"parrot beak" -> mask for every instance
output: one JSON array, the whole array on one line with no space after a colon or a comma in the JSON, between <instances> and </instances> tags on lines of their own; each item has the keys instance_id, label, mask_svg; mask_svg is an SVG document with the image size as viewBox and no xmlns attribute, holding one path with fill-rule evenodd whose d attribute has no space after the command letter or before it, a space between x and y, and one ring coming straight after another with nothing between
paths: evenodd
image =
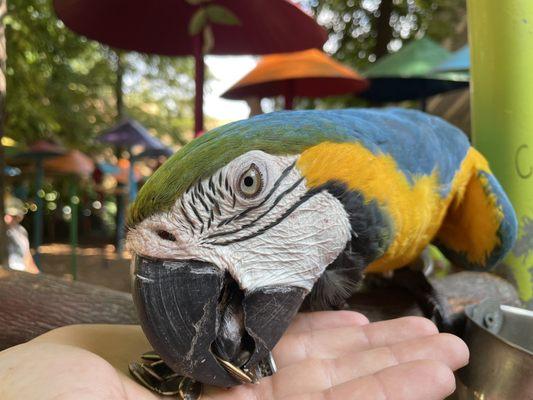
<instances>
[{"instance_id":1,"label":"parrot beak","mask_svg":"<svg viewBox=\"0 0 533 400\"><path fill-rule=\"evenodd\" d=\"M234 367L241 371L262 371L265 360L270 356L270 352L287 328L300 306L307 292L303 289L294 287L270 287L244 293L230 275L212 264L193 260L172 261L152 259L136 256L134 260L135 270L133 295L142 328L152 346L170 368L179 374L207 384L225 387L233 386L246 381L235 377Z\"/></svg>"}]
</instances>

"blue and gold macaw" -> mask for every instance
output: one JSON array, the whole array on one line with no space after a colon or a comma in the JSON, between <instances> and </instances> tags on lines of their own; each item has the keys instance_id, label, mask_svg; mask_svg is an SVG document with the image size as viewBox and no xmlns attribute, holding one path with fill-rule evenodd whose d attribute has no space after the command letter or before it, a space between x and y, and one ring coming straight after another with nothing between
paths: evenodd
<instances>
[{"instance_id":1,"label":"blue and gold macaw","mask_svg":"<svg viewBox=\"0 0 533 400\"><path fill-rule=\"evenodd\" d=\"M441 119L417 111L399 109L327 111L302 111L271 113L217 128L183 147L146 182L130 211L128 243L135 256L135 297L144 329L151 343L173 370L202 382L224 386L238 383L221 365L221 359L248 371L261 362L279 339L306 296L327 306L340 304L354 292L363 272L384 272L408 265L431 243L436 244L451 261L464 268L486 270L501 260L516 239L517 223L513 208L482 155L470 146L464 133Z\"/></svg>"}]
</instances>

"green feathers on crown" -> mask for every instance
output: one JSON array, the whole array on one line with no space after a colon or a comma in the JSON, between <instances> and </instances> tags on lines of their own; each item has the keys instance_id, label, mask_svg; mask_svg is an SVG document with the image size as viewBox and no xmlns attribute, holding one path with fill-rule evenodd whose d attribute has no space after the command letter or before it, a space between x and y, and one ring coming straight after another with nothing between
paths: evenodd
<instances>
[{"instance_id":1,"label":"green feathers on crown","mask_svg":"<svg viewBox=\"0 0 533 400\"><path fill-rule=\"evenodd\" d=\"M306 148L327 140L332 140L331 132L335 132L335 125L330 118L323 118L325 113L317 113L311 111L269 113L251 119L239 121L217 128L190 142L176 153L154 173L141 189L136 200L129 210L128 225L133 226L157 212L169 210L180 196L191 186L200 180L207 178L239 156L249 151L258 150L277 155L299 154Z\"/></svg>"}]
</instances>

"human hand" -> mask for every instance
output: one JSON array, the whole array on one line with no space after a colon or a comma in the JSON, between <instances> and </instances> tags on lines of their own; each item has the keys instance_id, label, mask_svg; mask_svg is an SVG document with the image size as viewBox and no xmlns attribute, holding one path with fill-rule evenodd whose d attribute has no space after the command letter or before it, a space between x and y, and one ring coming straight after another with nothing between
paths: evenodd
<instances>
[{"instance_id":1,"label":"human hand","mask_svg":"<svg viewBox=\"0 0 533 400\"><path fill-rule=\"evenodd\" d=\"M452 371L465 365L468 359L468 350L461 340L449 334L440 334L430 321L415 316L370 324L362 314L345 311L299 314L274 350L274 357L278 365L278 373L262 380L258 385L244 385L228 389L205 387L202 399L216 400L275 399L352 399L421 400L442 399L454 391L455 383ZM28 343L0 352L0 398L7 400L15 399L66 400L74 399L89 400L158 399L155 395L138 385L126 375L127 364L150 347L139 328L134 326L82 325L62 328L50 332Z\"/></svg>"}]
</instances>

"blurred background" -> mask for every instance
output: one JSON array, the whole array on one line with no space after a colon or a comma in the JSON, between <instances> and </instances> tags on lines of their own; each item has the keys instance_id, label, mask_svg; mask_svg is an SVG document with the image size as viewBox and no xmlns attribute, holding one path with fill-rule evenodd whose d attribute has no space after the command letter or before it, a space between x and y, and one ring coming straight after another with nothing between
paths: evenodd
<instances>
[{"instance_id":1,"label":"blurred background","mask_svg":"<svg viewBox=\"0 0 533 400\"><path fill-rule=\"evenodd\" d=\"M125 247L127 208L151 174L175 152L206 131L229 122L283 109L326 109L395 106L420 109L458 126L489 161L491 168L511 200L519 220L518 242L494 273L456 271L435 247L424 253L424 288L442 303L423 302L401 285L401 275L367 276L362 289L350 299L350 305L375 321L405 315L433 315L445 309L457 326L465 322L464 310L489 298L497 302L478 306L476 324L489 330L475 333L471 362L463 382L471 391L469 399L490 399L480 388L487 386L512 392L495 398L530 399L532 362L531 310L499 308L499 303L533 309L533 113L531 109L533 86L533 4L532 0L113 0L0 0L0 200L0 280L0 350L26 341L53 328L74 323L137 323L130 291L130 255ZM494 340L500 335L498 344L477 341L476 337Z\"/></svg>"},{"instance_id":2,"label":"blurred background","mask_svg":"<svg viewBox=\"0 0 533 400\"><path fill-rule=\"evenodd\" d=\"M26 229L35 263L41 271L125 291L129 290L128 255L124 248L125 210L141 185L167 157L194 138L195 80L195 62L193 57L173 57L116 49L73 32L58 17L51 0L8 0L2 21L5 27L6 80L7 94L3 113L4 189L8 195L19 200L22 211L20 225ZM363 83L372 77L402 79L423 76L429 80L429 71L467 44L466 0L303 0L296 3L300 10L313 17L327 34L323 48L325 61L357 83L350 93L326 92L307 96L292 92L290 100L292 108L334 108L378 106L394 103L407 107L423 108L446 119L470 133L468 77L449 79L451 86L397 98L387 98L388 93L363 93ZM207 55L204 91L204 130L259 113L283 109L288 101L287 93L254 91L252 86L231 96L235 83L255 68L261 57L250 55ZM219 24L230 25L233 16L231 10L222 10ZM392 53L400 56L380 66ZM295 29L291 35L303 34Z\"/></svg>"}]
</instances>

